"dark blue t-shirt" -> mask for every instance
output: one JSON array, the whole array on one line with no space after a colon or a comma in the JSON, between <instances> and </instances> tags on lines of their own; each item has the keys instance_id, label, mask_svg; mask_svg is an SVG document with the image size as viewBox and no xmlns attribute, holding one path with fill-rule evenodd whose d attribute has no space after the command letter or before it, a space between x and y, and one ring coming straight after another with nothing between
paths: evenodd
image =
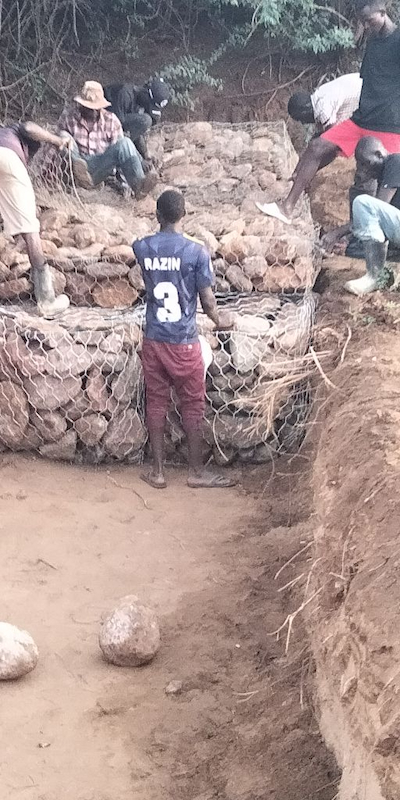
<instances>
[{"instance_id":1,"label":"dark blue t-shirt","mask_svg":"<svg viewBox=\"0 0 400 800\"><path fill-rule=\"evenodd\" d=\"M173 232L160 232L133 242L134 253L141 267L146 290L147 309L145 337L153 340L175 344L192 343L198 340L196 321L197 298L199 292L213 284L213 279L210 255L202 244L185 235Z\"/></svg>"}]
</instances>

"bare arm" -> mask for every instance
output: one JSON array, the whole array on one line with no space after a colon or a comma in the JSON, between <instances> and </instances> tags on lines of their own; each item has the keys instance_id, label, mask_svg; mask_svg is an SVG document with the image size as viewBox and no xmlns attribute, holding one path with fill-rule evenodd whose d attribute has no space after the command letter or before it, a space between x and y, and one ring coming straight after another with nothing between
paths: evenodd
<instances>
[{"instance_id":1,"label":"bare arm","mask_svg":"<svg viewBox=\"0 0 400 800\"><path fill-rule=\"evenodd\" d=\"M230 312L218 309L215 297L212 288L210 287L199 291L199 295L202 308L204 312L215 324L218 330L225 331L232 329L234 322L233 316Z\"/></svg>"},{"instance_id":2,"label":"bare arm","mask_svg":"<svg viewBox=\"0 0 400 800\"><path fill-rule=\"evenodd\" d=\"M50 132L33 122L29 121L27 122L20 123L20 131L25 138L35 142L51 144L53 146L61 148L65 146L65 141L57 135Z\"/></svg>"},{"instance_id":3,"label":"bare arm","mask_svg":"<svg viewBox=\"0 0 400 800\"><path fill-rule=\"evenodd\" d=\"M215 324L218 328L219 322L219 314L215 297L213 291L211 287L207 287L207 288L200 290L199 295L202 308L204 312Z\"/></svg>"}]
</instances>

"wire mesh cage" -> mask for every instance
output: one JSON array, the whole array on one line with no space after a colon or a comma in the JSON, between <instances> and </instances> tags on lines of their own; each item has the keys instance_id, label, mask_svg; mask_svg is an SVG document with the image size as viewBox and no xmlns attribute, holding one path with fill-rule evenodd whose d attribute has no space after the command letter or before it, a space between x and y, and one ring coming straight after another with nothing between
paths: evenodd
<instances>
[{"instance_id":1,"label":"wire mesh cage","mask_svg":"<svg viewBox=\"0 0 400 800\"><path fill-rule=\"evenodd\" d=\"M0 449L35 450L48 457L97 463L114 459L141 462L146 448L143 381L140 356L144 311L144 286L139 265L135 263L131 241L155 230L155 197L166 188L182 189L186 202L185 232L207 244L213 262L218 303L232 313L233 329L217 333L205 315L198 313L199 330L212 348L213 360L206 377L205 455L223 464L239 461L261 463L284 451L293 451L302 440L310 407L310 380L316 365L310 350L315 311L312 289L319 266L314 254L314 229L307 200L300 205L292 227L259 214L254 202L272 199L286 188L297 159L283 123L252 123L234 126L204 123L159 126L151 135L150 148L161 177L153 194L133 203L125 203L109 190L83 191L74 185L70 159L55 151L42 154L33 166L33 177L41 210L41 233L44 251L51 266L56 293L67 292L72 308L52 323L39 318L34 307L27 255L0 236L0 407L3 419ZM181 462L187 453L177 405L172 403L167 429L167 457Z\"/></svg>"},{"instance_id":2,"label":"wire mesh cage","mask_svg":"<svg viewBox=\"0 0 400 800\"><path fill-rule=\"evenodd\" d=\"M109 459L127 459L136 463L141 461L146 440L143 405L143 381L140 359L137 351L140 340L140 328L130 314L108 312L97 309L69 310L58 322L49 322L17 307L7 307L0 319L0 402L2 425L0 441L3 447L15 450L38 450L42 455L62 460L78 460L96 463Z\"/></svg>"},{"instance_id":3,"label":"wire mesh cage","mask_svg":"<svg viewBox=\"0 0 400 800\"><path fill-rule=\"evenodd\" d=\"M215 333L204 315L198 315L198 328L213 350L213 359L206 376L206 392L205 457L212 457L221 466L237 461L245 463L266 463L280 453L293 451L300 446L306 431L306 423L311 407L311 379L316 371L314 357L309 351L315 315L315 299L310 291L301 298L279 296L256 298L247 296L219 298L219 305L230 310L233 321L233 330ZM172 460L186 456L186 445L176 403L169 417L169 454Z\"/></svg>"}]
</instances>

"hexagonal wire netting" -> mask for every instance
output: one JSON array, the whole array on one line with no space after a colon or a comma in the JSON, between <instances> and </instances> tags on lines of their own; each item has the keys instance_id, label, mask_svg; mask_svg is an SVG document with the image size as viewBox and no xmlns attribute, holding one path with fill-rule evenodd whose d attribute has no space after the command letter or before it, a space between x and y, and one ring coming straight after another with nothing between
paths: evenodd
<instances>
[{"instance_id":1,"label":"hexagonal wire netting","mask_svg":"<svg viewBox=\"0 0 400 800\"><path fill-rule=\"evenodd\" d=\"M32 168L41 214L42 237L57 291L68 293L72 307L56 321L40 320L33 305L28 259L19 247L0 239L0 406L2 417L0 449L36 450L46 457L95 463L114 459L141 462L146 448L144 393L140 356L144 310L142 278L130 245L132 239L154 231L154 199L166 187L176 187L184 191L187 208L184 230L206 242L214 264L218 303L231 311L235 324L230 332L217 332L199 308L199 331L212 348L213 358L206 377L205 455L224 465L233 461L263 463L284 451L294 452L303 439L310 407L310 382L317 368L311 347L315 310L312 288L318 268L315 261L313 225L307 201L302 202L292 228L260 214L253 203L273 198L278 189L282 192L295 165L295 154L283 123L255 123L233 126L205 123L161 126L152 133L150 146L160 168L160 181L152 197L127 204L109 189L86 191L78 190L71 174L71 160L55 151L43 153ZM166 434L168 459L181 462L186 456L185 436L173 396Z\"/></svg>"}]
</instances>

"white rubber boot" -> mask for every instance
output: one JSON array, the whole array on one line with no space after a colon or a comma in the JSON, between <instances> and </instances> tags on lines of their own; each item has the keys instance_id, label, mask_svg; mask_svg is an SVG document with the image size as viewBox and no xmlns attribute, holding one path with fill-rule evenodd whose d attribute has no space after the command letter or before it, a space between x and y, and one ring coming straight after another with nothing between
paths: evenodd
<instances>
[{"instance_id":1,"label":"white rubber boot","mask_svg":"<svg viewBox=\"0 0 400 800\"><path fill-rule=\"evenodd\" d=\"M367 272L365 275L360 278L346 282L344 288L349 292L358 296L363 296L373 292L378 288L380 278L383 272L385 265L388 246L388 242L378 242L370 240L364 242L364 248Z\"/></svg>"},{"instance_id":2,"label":"white rubber boot","mask_svg":"<svg viewBox=\"0 0 400 800\"><path fill-rule=\"evenodd\" d=\"M345 283L345 287L346 291L358 296L363 296L367 294L371 293L375 291L377 287L377 280L370 275L366 274L358 279L351 280Z\"/></svg>"},{"instance_id":3,"label":"white rubber boot","mask_svg":"<svg viewBox=\"0 0 400 800\"><path fill-rule=\"evenodd\" d=\"M35 269L32 270L35 297L40 315L46 318L51 319L65 311L70 305L68 297L64 294L55 297L52 278L48 264L45 264L43 269L39 270Z\"/></svg>"}]
</instances>

